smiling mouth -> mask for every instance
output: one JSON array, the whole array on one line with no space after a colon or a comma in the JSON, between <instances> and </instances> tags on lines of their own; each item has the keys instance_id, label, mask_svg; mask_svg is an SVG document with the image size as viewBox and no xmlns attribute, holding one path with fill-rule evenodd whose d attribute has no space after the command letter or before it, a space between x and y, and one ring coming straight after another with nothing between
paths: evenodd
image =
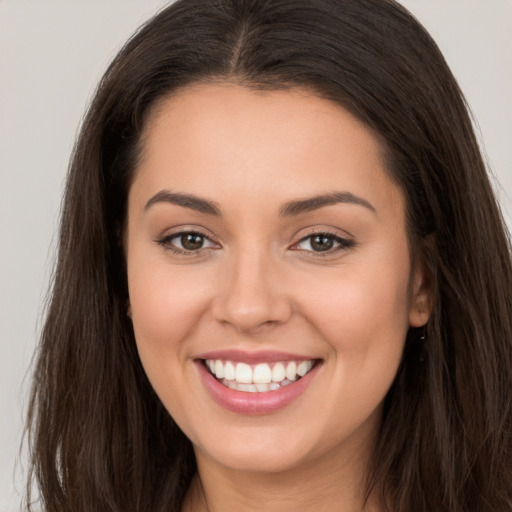
<instances>
[{"instance_id":1,"label":"smiling mouth","mask_svg":"<svg viewBox=\"0 0 512 512\"><path fill-rule=\"evenodd\" d=\"M308 373L316 364L316 360L287 361L268 363L261 363L253 365L241 362L217 359L205 359L204 364L209 373L215 377L218 382L231 389L238 391L253 393L262 393L272 391L276 391L300 379Z\"/></svg>"}]
</instances>

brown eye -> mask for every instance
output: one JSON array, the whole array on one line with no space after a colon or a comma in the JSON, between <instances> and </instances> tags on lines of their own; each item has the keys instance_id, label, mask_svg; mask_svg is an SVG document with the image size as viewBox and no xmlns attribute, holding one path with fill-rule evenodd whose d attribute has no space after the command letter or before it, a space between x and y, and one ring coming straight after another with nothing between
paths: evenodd
<instances>
[{"instance_id":1,"label":"brown eye","mask_svg":"<svg viewBox=\"0 0 512 512\"><path fill-rule=\"evenodd\" d=\"M204 236L200 234L196 233L185 233L180 236L181 247L186 250L194 251L202 248L204 243Z\"/></svg>"},{"instance_id":2,"label":"brown eye","mask_svg":"<svg viewBox=\"0 0 512 512\"><path fill-rule=\"evenodd\" d=\"M313 250L318 251L326 251L331 249L334 245L334 237L323 234L318 234L320 235L315 235L311 237L310 244Z\"/></svg>"},{"instance_id":3,"label":"brown eye","mask_svg":"<svg viewBox=\"0 0 512 512\"><path fill-rule=\"evenodd\" d=\"M334 253L339 250L346 249L353 246L354 242L329 233L314 233L300 240L296 247L300 250L319 253L326 252Z\"/></svg>"},{"instance_id":4,"label":"brown eye","mask_svg":"<svg viewBox=\"0 0 512 512\"><path fill-rule=\"evenodd\" d=\"M167 236L157 242L166 248L178 253L185 253L198 252L203 249L215 248L218 245L213 242L205 235L199 232L186 231Z\"/></svg>"}]
</instances>

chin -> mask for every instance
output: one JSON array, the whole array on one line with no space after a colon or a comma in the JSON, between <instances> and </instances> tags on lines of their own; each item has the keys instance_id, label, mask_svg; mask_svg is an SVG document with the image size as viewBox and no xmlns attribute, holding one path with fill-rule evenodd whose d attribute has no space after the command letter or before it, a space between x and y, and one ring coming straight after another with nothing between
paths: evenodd
<instances>
[{"instance_id":1,"label":"chin","mask_svg":"<svg viewBox=\"0 0 512 512\"><path fill-rule=\"evenodd\" d=\"M291 453L287 450L274 449L270 447L260 446L259 450L250 449L248 450L243 448L226 450L221 453L214 453L208 454L225 467L236 471L250 473L276 473L287 472L301 465L304 460L304 454L296 452Z\"/></svg>"},{"instance_id":2,"label":"chin","mask_svg":"<svg viewBox=\"0 0 512 512\"><path fill-rule=\"evenodd\" d=\"M260 426L241 426L236 432L232 431L221 436L209 436L206 443L194 444L198 458L205 457L233 470L254 473L277 473L292 470L309 460L313 452L320 450L319 443L305 433L301 433L291 427L273 429L268 427Z\"/></svg>"}]
</instances>

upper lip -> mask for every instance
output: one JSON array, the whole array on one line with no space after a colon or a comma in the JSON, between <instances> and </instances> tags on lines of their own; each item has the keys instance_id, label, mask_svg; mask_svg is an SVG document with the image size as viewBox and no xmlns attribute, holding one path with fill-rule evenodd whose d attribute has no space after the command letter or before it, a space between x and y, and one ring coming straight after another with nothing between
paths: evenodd
<instances>
[{"instance_id":1,"label":"upper lip","mask_svg":"<svg viewBox=\"0 0 512 512\"><path fill-rule=\"evenodd\" d=\"M234 362L243 362L249 364L265 363L289 361L301 361L318 359L314 357L278 351L262 351L248 352L236 349L226 349L222 350L219 350L207 352L197 355L196 359L206 360L208 359L233 361Z\"/></svg>"}]
</instances>

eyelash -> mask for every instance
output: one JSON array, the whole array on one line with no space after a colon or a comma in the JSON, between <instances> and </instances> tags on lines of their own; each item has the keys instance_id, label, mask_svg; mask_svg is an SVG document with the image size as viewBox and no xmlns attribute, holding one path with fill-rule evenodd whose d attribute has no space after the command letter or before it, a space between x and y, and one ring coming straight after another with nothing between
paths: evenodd
<instances>
[{"instance_id":1,"label":"eyelash","mask_svg":"<svg viewBox=\"0 0 512 512\"><path fill-rule=\"evenodd\" d=\"M327 230L314 230L299 240L293 247L296 247L309 239L311 245L312 239L316 236L322 236L326 238L332 239L334 243L338 245L337 247L323 251L317 251L301 249L293 249L299 251L301 250L312 253L317 257L327 257L337 253L351 248L355 246L355 241L339 236L339 234L331 232Z\"/></svg>"},{"instance_id":2,"label":"eyelash","mask_svg":"<svg viewBox=\"0 0 512 512\"><path fill-rule=\"evenodd\" d=\"M315 255L315 257L326 257L355 246L355 241L341 237L338 234L323 230L314 231L303 237L296 243L292 246L292 250L309 252ZM166 236L156 241L167 250L179 255L195 256L201 254L203 251L212 249L212 247L202 247L196 250L192 250L180 249L172 244L172 240L177 239L186 235L193 235L201 237L204 240L209 240L212 244L216 244L206 235L198 231L190 230L175 233ZM316 236L322 236L326 238L332 239L334 243L339 245L336 248L323 251L318 251L302 249L293 249L309 239L311 240Z\"/></svg>"},{"instance_id":3,"label":"eyelash","mask_svg":"<svg viewBox=\"0 0 512 512\"><path fill-rule=\"evenodd\" d=\"M202 247L197 250L191 250L181 249L177 247L172 244L172 240L181 238L185 235L193 235L197 236L202 237L203 240L209 240L212 244L216 244L208 236L198 231L192 230L186 230L168 235L158 240L157 239L157 243L164 247L167 250L179 255L195 256L204 251L212 248L210 247Z\"/></svg>"}]
</instances>

